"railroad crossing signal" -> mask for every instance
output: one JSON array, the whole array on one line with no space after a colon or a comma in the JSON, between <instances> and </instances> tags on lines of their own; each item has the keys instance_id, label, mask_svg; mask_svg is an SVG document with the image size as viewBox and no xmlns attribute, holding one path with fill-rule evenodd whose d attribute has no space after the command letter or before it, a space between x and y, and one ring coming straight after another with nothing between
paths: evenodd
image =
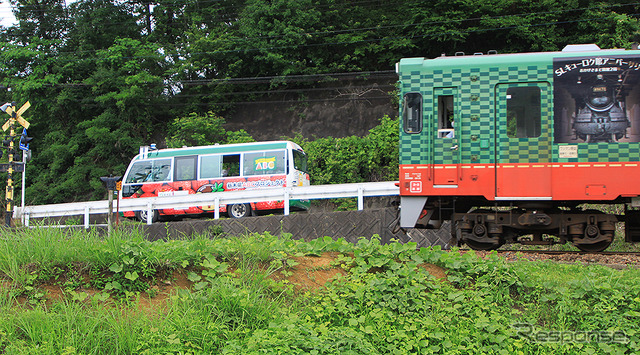
<instances>
[{"instance_id":1,"label":"railroad crossing signal","mask_svg":"<svg viewBox=\"0 0 640 355\"><path fill-rule=\"evenodd\" d=\"M10 128L12 121L16 121L26 129L29 127L30 123L20 116L32 105L27 101L21 108L14 112L14 106L10 104L6 104L2 106L3 110L10 115L10 119L2 126L3 132Z\"/></svg>"},{"instance_id":2,"label":"railroad crossing signal","mask_svg":"<svg viewBox=\"0 0 640 355\"><path fill-rule=\"evenodd\" d=\"M6 200L5 222L7 227L11 227L11 222L13 211L14 196L13 179L13 172L19 172L17 163L13 161L15 152L14 148L15 128L15 122L17 122L24 127L20 146L21 145L28 149L28 145L21 143L28 143L28 138L26 135L26 129L30 126L29 122L22 118L22 114L32 105L27 101L20 109L16 110L15 107L15 102L5 104L0 106L0 110L6 112L10 117L2 127L3 131L10 129L8 137L8 163L1 166L0 169L7 172L7 184L5 196ZM22 171L24 171L24 165L21 165Z\"/></svg>"}]
</instances>

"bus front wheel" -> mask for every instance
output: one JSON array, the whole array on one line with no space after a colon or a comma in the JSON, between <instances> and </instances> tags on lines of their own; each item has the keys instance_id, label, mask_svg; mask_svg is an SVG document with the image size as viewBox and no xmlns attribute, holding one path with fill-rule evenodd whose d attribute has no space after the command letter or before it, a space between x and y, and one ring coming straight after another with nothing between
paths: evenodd
<instances>
[{"instance_id":1,"label":"bus front wheel","mask_svg":"<svg viewBox=\"0 0 640 355\"><path fill-rule=\"evenodd\" d=\"M135 215L138 220L144 223L147 223L147 214L148 214L146 210L142 211L137 211ZM151 222L154 223L158 220L159 216L159 212L157 210L153 210L151 214Z\"/></svg>"},{"instance_id":2,"label":"bus front wheel","mask_svg":"<svg viewBox=\"0 0 640 355\"><path fill-rule=\"evenodd\" d=\"M230 218L241 218L249 216L251 213L251 208L250 204L246 203L244 204L231 204L227 206L227 212Z\"/></svg>"}]
</instances>

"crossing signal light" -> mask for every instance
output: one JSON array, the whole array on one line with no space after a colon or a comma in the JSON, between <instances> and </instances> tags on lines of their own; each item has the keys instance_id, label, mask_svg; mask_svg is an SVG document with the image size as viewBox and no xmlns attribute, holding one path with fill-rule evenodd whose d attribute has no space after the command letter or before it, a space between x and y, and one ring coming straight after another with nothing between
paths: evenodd
<instances>
[{"instance_id":1,"label":"crossing signal light","mask_svg":"<svg viewBox=\"0 0 640 355\"><path fill-rule=\"evenodd\" d=\"M27 150L29 150L29 142L34 139L33 138L33 137L28 137L26 128L24 128L22 133L20 137L19 146L19 148L26 151Z\"/></svg>"}]
</instances>

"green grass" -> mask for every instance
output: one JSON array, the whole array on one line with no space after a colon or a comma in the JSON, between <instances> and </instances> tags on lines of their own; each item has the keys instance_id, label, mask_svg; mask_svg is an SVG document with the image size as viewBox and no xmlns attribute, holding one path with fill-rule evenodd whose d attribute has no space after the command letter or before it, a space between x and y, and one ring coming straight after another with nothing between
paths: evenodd
<instances>
[{"instance_id":1,"label":"green grass","mask_svg":"<svg viewBox=\"0 0 640 355\"><path fill-rule=\"evenodd\" d=\"M619 354L640 352L640 271L636 269L616 270L598 266L556 264L548 262L506 262L495 254L481 260L472 252L462 254L431 249L416 250L414 243L381 245L375 235L370 242L364 239L355 245L327 237L309 242L297 241L286 235L278 237L267 233L232 237L208 234L191 239L148 242L139 235L117 234L107 240L86 232L64 232L53 229L25 231L4 230L0 242L0 272L11 287L0 287L0 354L337 354L495 354L579 354L588 353ZM349 272L316 293L293 294L289 285L270 276L275 272L289 269L294 255L318 255L326 251L338 252ZM168 276L167 270L184 269L194 286L189 290L175 290L164 306L148 310L140 306L140 295L153 283ZM63 300L45 303L41 288L44 283L58 282L66 291ZM447 281L437 280L418 265L425 263L436 264L447 271ZM93 296L83 294L88 282L101 292ZM588 342L575 337L582 334L593 337ZM80 275L89 275L93 280L84 280Z\"/></svg>"}]
</instances>

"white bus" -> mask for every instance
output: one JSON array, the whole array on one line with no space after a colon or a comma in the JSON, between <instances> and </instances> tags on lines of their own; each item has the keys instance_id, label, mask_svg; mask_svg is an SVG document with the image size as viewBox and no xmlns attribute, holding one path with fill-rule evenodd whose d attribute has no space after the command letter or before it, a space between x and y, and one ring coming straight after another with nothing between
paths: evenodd
<instances>
[{"instance_id":1,"label":"white bus","mask_svg":"<svg viewBox=\"0 0 640 355\"><path fill-rule=\"evenodd\" d=\"M152 147L141 147L140 153L132 159L122 181L122 198L139 198L240 190L292 186L309 186L310 179L307 169L307 158L302 148L295 143L288 141L271 141L250 143L188 147L173 149L156 149ZM234 218L239 218L251 215L258 211L284 210L284 201L267 201L263 202L220 205L220 212ZM184 209L166 209L154 210L151 218L153 223L162 216L179 215L194 215L213 212L213 206L200 206ZM310 201L290 200L291 210L308 210ZM135 217L147 223L147 211L123 212L124 217Z\"/></svg>"}]
</instances>

